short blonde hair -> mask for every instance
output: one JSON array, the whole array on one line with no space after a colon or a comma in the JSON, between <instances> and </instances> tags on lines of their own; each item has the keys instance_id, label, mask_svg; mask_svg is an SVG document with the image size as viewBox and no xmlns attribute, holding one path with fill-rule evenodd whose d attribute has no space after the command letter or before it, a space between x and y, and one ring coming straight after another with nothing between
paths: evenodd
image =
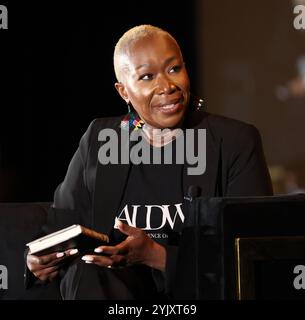
<instances>
[{"instance_id":1,"label":"short blonde hair","mask_svg":"<svg viewBox=\"0 0 305 320\"><path fill-rule=\"evenodd\" d=\"M130 44L135 42L141 39L149 37L158 34L158 33L163 34L168 36L176 43L179 49L178 44L174 37L166 31L158 27L150 25L144 24L146 25L141 25L133 27L123 34L121 38L120 38L115 46L113 58L114 68L116 77L119 82L121 81L121 74L120 76L121 71L124 66L121 65L120 58L126 51Z\"/></svg>"}]
</instances>

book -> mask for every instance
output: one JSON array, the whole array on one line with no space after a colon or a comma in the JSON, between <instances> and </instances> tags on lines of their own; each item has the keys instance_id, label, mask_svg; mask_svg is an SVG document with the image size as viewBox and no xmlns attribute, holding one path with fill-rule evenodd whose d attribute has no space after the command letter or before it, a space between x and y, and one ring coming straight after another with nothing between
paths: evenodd
<instances>
[{"instance_id":1,"label":"book","mask_svg":"<svg viewBox=\"0 0 305 320\"><path fill-rule=\"evenodd\" d=\"M29 248L29 253L39 256L52 253L53 252L62 252L70 249L77 248L80 252L84 252L88 253L93 252L95 248L101 245L109 244L109 238L107 235L100 233L88 228L82 226L78 224L75 224L68 227L47 235L26 244Z\"/></svg>"}]
</instances>

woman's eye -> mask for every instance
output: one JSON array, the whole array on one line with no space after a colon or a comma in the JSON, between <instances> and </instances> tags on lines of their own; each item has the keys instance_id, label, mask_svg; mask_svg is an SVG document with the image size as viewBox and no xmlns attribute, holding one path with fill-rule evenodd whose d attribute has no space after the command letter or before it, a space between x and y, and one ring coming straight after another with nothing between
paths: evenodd
<instances>
[{"instance_id":1,"label":"woman's eye","mask_svg":"<svg viewBox=\"0 0 305 320\"><path fill-rule=\"evenodd\" d=\"M143 74L145 75L141 75L139 78L139 80L151 80L153 76L152 74Z\"/></svg>"},{"instance_id":2,"label":"woman's eye","mask_svg":"<svg viewBox=\"0 0 305 320\"><path fill-rule=\"evenodd\" d=\"M180 71L181 70L181 66L179 65L175 65L177 66L172 66L174 67L170 68L169 73L175 73Z\"/></svg>"}]
</instances>

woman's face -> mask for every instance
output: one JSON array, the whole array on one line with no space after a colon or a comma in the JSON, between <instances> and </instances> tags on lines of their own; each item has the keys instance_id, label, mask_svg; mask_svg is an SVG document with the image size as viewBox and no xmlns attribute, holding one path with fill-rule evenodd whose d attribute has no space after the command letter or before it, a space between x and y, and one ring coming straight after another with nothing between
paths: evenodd
<instances>
[{"instance_id":1,"label":"woman's face","mask_svg":"<svg viewBox=\"0 0 305 320\"><path fill-rule=\"evenodd\" d=\"M116 83L116 88L124 100L131 103L134 108L143 120L154 127L159 128L171 128L180 125L189 102L189 89L190 85L188 76L180 50L175 42L169 36L162 34L156 34L156 35L136 41L128 49L126 53L122 58L127 68L122 68L122 83Z\"/></svg>"}]
</instances>

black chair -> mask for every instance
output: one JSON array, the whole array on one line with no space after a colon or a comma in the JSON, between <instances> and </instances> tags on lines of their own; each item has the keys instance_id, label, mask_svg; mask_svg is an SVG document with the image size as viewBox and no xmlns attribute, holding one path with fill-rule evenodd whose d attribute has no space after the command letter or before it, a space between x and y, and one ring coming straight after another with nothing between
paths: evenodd
<instances>
[{"instance_id":1,"label":"black chair","mask_svg":"<svg viewBox=\"0 0 305 320\"><path fill-rule=\"evenodd\" d=\"M40 233L42 225L46 222L47 213L50 203L45 202L43 203L0 203L0 265L5 266L8 272L8 284L7 289L4 288L0 289L0 299L12 299L16 300L23 299L61 299L58 283L54 282L50 284L42 285L30 290L26 290L24 286L24 256L25 244L33 239Z\"/></svg>"}]
</instances>

